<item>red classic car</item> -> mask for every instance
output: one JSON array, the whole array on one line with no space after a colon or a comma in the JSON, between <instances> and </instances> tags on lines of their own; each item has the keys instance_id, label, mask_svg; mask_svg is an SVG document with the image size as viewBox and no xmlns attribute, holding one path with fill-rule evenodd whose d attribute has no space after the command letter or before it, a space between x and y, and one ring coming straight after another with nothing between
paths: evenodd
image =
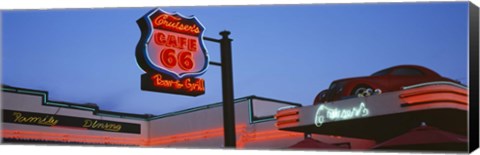
<instances>
[{"instance_id":1,"label":"red classic car","mask_svg":"<svg viewBox=\"0 0 480 155\"><path fill-rule=\"evenodd\" d=\"M349 78L337 80L332 82L329 88L322 91L315 97L314 104L316 104L339 100L347 98L356 97L368 96L374 94L378 94L384 92L394 91L403 89L401 87L422 83L436 81L445 81L457 83L459 82L441 76L437 73L427 68L421 66L413 65L400 65L384 69L374 73L370 76L362 77Z\"/></svg>"}]
</instances>

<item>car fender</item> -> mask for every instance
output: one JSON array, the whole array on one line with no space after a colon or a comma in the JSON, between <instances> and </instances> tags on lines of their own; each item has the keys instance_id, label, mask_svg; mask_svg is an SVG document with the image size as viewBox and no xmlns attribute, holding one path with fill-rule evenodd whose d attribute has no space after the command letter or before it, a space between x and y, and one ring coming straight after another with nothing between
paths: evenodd
<instances>
[{"instance_id":1,"label":"car fender","mask_svg":"<svg viewBox=\"0 0 480 155\"><path fill-rule=\"evenodd\" d=\"M356 87L362 85L366 85L372 88L372 89L376 89L378 88L382 89L379 86L379 85L373 82L366 80L354 80L356 81L351 81L346 83L344 87L343 94L345 96L349 96L352 90Z\"/></svg>"}]
</instances>

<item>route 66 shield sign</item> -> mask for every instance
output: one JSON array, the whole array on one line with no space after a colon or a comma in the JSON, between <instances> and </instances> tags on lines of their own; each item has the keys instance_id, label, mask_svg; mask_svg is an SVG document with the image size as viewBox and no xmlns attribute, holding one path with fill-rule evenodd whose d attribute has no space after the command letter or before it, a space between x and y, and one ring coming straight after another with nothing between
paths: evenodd
<instances>
[{"instance_id":1,"label":"route 66 shield sign","mask_svg":"<svg viewBox=\"0 0 480 155\"><path fill-rule=\"evenodd\" d=\"M206 70L208 63L208 55L205 47L203 43L203 35L204 27L194 16L186 17L179 14L173 14L165 12L159 9L154 9L138 21L142 34L142 38L138 45L139 49L137 51L137 60L144 70L148 71L152 70L166 74L178 79L185 77L193 77L203 74Z\"/></svg>"},{"instance_id":2,"label":"route 66 shield sign","mask_svg":"<svg viewBox=\"0 0 480 155\"><path fill-rule=\"evenodd\" d=\"M142 75L142 89L146 88L148 90L174 93L179 94L184 94L183 91L187 91L204 90L203 85L203 79L193 78L204 73L207 68L209 60L207 52L203 42L203 33L205 29L195 16L188 17L175 13L168 13L158 9L154 9L145 15L137 21L142 33L141 39L137 45L136 54L137 63L148 75ZM192 85L196 86L197 89L185 88Z\"/></svg>"}]
</instances>

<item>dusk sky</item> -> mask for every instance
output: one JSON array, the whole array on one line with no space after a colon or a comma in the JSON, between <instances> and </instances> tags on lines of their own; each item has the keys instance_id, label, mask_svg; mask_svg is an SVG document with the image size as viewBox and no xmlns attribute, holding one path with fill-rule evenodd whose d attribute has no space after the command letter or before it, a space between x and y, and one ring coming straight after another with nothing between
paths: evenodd
<instances>
[{"instance_id":1,"label":"dusk sky","mask_svg":"<svg viewBox=\"0 0 480 155\"><path fill-rule=\"evenodd\" d=\"M213 38L220 38L219 32L225 30L231 31L233 54L234 90L236 98L253 95L307 105L311 105L318 92L327 88L333 80L350 77L367 76L376 71L392 66L404 64L412 64L424 66L433 70L441 75L467 84L468 16L468 2L451 2L447 3L397 3L297 5L233 6L191 7L160 7L167 12L177 12L186 16L195 15L206 28L204 35ZM89 9L17 10L11 11L2 11L2 84L17 87L48 91L50 100L78 103L96 103L103 110L143 114L162 114L213 103L221 102L222 98L220 67L210 65L205 74L200 77L205 79L206 92L203 96L193 97L151 92L140 90L140 75L145 72L136 64L135 49L140 37L140 30L135 21L154 8L120 8L100 9ZM205 41L211 60L220 61L219 45Z\"/></svg>"}]
</instances>

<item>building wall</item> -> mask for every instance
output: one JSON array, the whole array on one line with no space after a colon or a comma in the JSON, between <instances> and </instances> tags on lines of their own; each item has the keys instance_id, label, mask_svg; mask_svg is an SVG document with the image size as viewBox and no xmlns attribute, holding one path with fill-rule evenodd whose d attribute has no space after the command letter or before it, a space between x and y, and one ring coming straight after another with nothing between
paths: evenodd
<instances>
[{"instance_id":1,"label":"building wall","mask_svg":"<svg viewBox=\"0 0 480 155\"><path fill-rule=\"evenodd\" d=\"M222 148L224 144L223 125L223 111L221 103L207 105L152 117L147 119L134 119L120 118L114 115L109 116L97 114L87 108L74 109L70 107L63 107L59 104L54 104L48 101L47 92L33 92L3 91L2 109L47 114L55 116L67 116L126 123L141 124L141 134L124 133L89 130L78 128L64 128L3 122L3 138L30 140L41 140L72 143L118 145L131 145L155 147ZM235 116L237 149L284 149L299 142L304 139L304 133L278 130L275 124L276 120L273 117L279 108L289 106L301 106L298 104L252 96L251 96L235 100ZM373 141L367 140L325 135L312 135L313 138L322 142L332 144L347 143L353 149L369 148L375 144Z\"/></svg>"},{"instance_id":2,"label":"building wall","mask_svg":"<svg viewBox=\"0 0 480 155\"><path fill-rule=\"evenodd\" d=\"M218 107L208 108L195 111L161 118L150 121L150 141L149 145L160 147L219 148L223 147L224 142L223 135L223 130L222 107ZM267 118L262 120L252 120L253 116L259 113L255 113L255 111L260 113L260 116L273 116L278 108L286 106L293 106L278 101L264 100L253 97L246 100L235 102L236 134L237 148L246 149L285 149L292 145L296 144L304 139L304 133L278 130L275 124L275 119L271 118ZM313 135L312 138L325 143L334 144L347 144L354 149L365 149L375 145L374 141L362 139L324 135Z\"/></svg>"},{"instance_id":3,"label":"building wall","mask_svg":"<svg viewBox=\"0 0 480 155\"><path fill-rule=\"evenodd\" d=\"M223 146L223 114L221 106L186 113L155 119L150 121L150 145L155 146L178 147L205 147L218 148ZM248 99L235 104L235 114L237 132L248 123Z\"/></svg>"},{"instance_id":4,"label":"building wall","mask_svg":"<svg viewBox=\"0 0 480 155\"><path fill-rule=\"evenodd\" d=\"M93 130L89 130L78 128L73 128L44 126L25 124L2 122L2 129L4 138L31 139L50 140L52 141L59 140L67 142L92 143L102 144L125 145L143 145L147 141L148 133L148 121L127 119L93 115L92 111L80 110L55 106L50 106L42 105L44 98L41 96L7 92L2 92L2 109L7 110L48 114L53 116L58 115L76 117L99 120L112 121L126 123L140 124L140 134L128 133L121 133Z\"/></svg>"}]
</instances>

